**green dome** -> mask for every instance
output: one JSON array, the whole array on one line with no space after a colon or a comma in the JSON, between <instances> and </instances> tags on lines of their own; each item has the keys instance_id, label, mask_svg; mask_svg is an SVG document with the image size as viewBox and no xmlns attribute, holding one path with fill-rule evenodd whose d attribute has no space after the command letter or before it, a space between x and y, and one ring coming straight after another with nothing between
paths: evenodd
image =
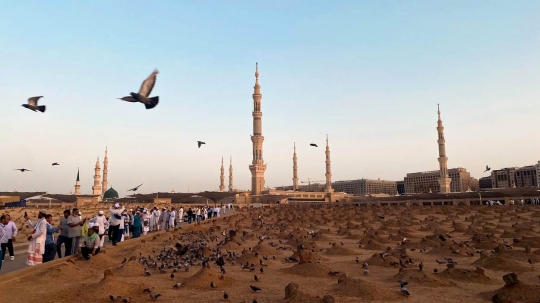
<instances>
[{"instance_id":1,"label":"green dome","mask_svg":"<svg viewBox=\"0 0 540 303\"><path fill-rule=\"evenodd\" d=\"M110 199L119 198L118 192L111 187L111 188L106 191L103 195L103 199Z\"/></svg>"}]
</instances>

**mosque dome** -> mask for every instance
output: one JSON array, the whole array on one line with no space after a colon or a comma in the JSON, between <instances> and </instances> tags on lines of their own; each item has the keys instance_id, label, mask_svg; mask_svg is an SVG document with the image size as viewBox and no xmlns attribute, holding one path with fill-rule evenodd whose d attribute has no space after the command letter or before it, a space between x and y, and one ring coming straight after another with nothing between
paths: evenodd
<instances>
[{"instance_id":1,"label":"mosque dome","mask_svg":"<svg viewBox=\"0 0 540 303\"><path fill-rule=\"evenodd\" d=\"M106 191L103 195L103 199L110 199L119 198L118 192L111 187L111 188Z\"/></svg>"}]
</instances>

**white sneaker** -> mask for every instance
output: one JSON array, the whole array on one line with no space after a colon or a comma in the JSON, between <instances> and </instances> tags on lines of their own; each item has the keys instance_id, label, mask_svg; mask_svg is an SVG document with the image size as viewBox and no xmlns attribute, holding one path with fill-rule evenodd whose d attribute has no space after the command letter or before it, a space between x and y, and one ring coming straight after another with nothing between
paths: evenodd
<instances>
[{"instance_id":1,"label":"white sneaker","mask_svg":"<svg viewBox=\"0 0 540 303\"><path fill-rule=\"evenodd\" d=\"M10 259L12 261L15 259L14 256L11 256Z\"/></svg>"}]
</instances>

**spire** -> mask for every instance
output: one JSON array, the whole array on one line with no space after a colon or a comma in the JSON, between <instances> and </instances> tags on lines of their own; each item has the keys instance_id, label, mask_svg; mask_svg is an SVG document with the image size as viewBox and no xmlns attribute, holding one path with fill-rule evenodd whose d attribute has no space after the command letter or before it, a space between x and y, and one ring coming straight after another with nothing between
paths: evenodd
<instances>
[{"instance_id":1,"label":"spire","mask_svg":"<svg viewBox=\"0 0 540 303\"><path fill-rule=\"evenodd\" d=\"M80 192L80 174L79 167L77 173L76 183L74 187L75 188L74 195L78 195L82 194Z\"/></svg>"},{"instance_id":2,"label":"spire","mask_svg":"<svg viewBox=\"0 0 540 303\"><path fill-rule=\"evenodd\" d=\"M292 177L293 183L293 190L298 190L298 180L297 167L298 169L297 163L296 146L294 141L293 163L293 179Z\"/></svg>"},{"instance_id":3,"label":"spire","mask_svg":"<svg viewBox=\"0 0 540 303\"><path fill-rule=\"evenodd\" d=\"M106 145L105 156L103 163L103 169L102 186L101 186L103 194L108 188L108 149Z\"/></svg>"},{"instance_id":4,"label":"spire","mask_svg":"<svg viewBox=\"0 0 540 303\"><path fill-rule=\"evenodd\" d=\"M232 155L230 158L229 176L229 192L233 192L234 191L233 182L233 172L232 159Z\"/></svg>"},{"instance_id":5,"label":"spire","mask_svg":"<svg viewBox=\"0 0 540 303\"><path fill-rule=\"evenodd\" d=\"M439 158L438 157L440 176L438 181L439 183L439 193L450 193L450 188L451 178L449 178L447 164L448 159L446 155L445 145L444 128L441 118L440 114L440 107L438 103L438 109L437 111L438 115L437 128L438 136Z\"/></svg>"},{"instance_id":6,"label":"spire","mask_svg":"<svg viewBox=\"0 0 540 303\"><path fill-rule=\"evenodd\" d=\"M220 182L219 191L223 192L225 190L224 179L224 163L223 156L221 161L220 178Z\"/></svg>"},{"instance_id":7,"label":"spire","mask_svg":"<svg viewBox=\"0 0 540 303\"><path fill-rule=\"evenodd\" d=\"M99 156L98 156L95 167L94 181L94 185L92 187L92 194L96 196L101 196L102 193L100 181L101 177L100 172L101 172L99 160Z\"/></svg>"},{"instance_id":8,"label":"spire","mask_svg":"<svg viewBox=\"0 0 540 303\"><path fill-rule=\"evenodd\" d=\"M261 195L264 190L265 186L264 174L266 169L266 165L263 159L263 145L264 137L262 134L262 118L261 103L262 95L260 89L259 78L258 63L256 63L255 80L254 92L252 96L254 105L252 114L253 120L253 135L250 137L253 145L252 154L253 152L253 158L252 163L249 167L252 175L251 185L251 191L252 195Z\"/></svg>"},{"instance_id":9,"label":"spire","mask_svg":"<svg viewBox=\"0 0 540 303\"><path fill-rule=\"evenodd\" d=\"M326 136L326 152L325 150L326 158L326 162L325 160L326 166L326 175L325 173L326 181L326 192L329 193L333 192L332 185L331 176L332 178L331 170L330 151L328 139L328 133Z\"/></svg>"}]
</instances>

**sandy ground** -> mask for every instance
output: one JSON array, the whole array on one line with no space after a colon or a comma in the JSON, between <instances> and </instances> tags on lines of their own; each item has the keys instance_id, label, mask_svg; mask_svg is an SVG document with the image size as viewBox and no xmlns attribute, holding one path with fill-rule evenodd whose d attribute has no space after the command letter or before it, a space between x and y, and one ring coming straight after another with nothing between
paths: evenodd
<instances>
[{"instance_id":1,"label":"sandy ground","mask_svg":"<svg viewBox=\"0 0 540 303\"><path fill-rule=\"evenodd\" d=\"M2 300L9 302L110 302L109 295L120 296L116 302L130 297L130 302L153 302L145 289L150 288L152 294L162 294L155 302L226 302L223 297L226 292L229 302L336 302L491 302L495 295L495 302L539 302L540 295L540 206L461 207L396 207L390 208L338 207L326 206L286 206L258 209L242 209L234 215L198 225L185 226L178 230L147 238L143 241L130 241L113 248L106 248L105 252L89 260L60 261L58 266L0 285ZM400 292L399 280L408 280L407 290L412 294L407 297ZM507 279L512 286L505 286L502 276L514 272L520 282ZM225 274L221 273L216 261L218 255L223 257ZM263 289L256 292L250 289L250 284ZM177 283L181 283L179 288L172 288ZM362 263L367 263L367 273ZM189 270L184 270L187 261ZM421 262L424 270L418 269Z\"/></svg>"}]
</instances>

